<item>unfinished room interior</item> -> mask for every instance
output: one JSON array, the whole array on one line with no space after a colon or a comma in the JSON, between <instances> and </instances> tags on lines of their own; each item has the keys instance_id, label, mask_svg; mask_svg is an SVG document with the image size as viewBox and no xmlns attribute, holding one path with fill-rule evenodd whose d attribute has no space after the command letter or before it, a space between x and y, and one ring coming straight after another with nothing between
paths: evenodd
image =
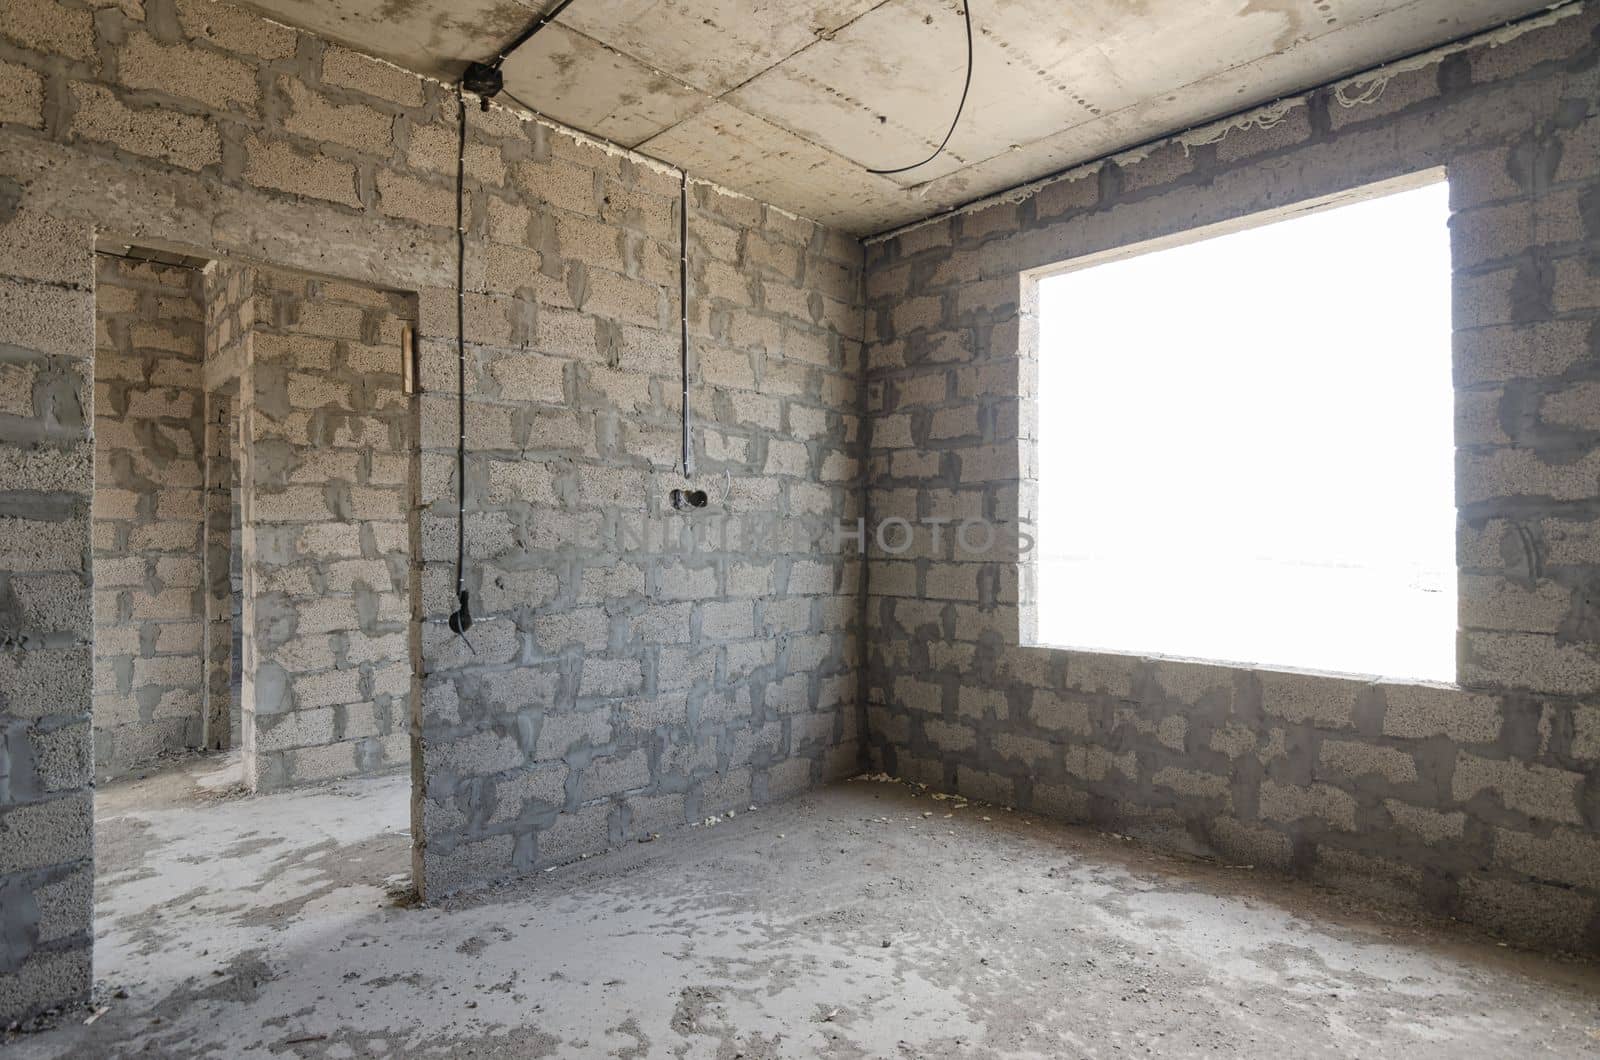
<instances>
[{"instance_id":1,"label":"unfinished room interior","mask_svg":"<svg viewBox=\"0 0 1600 1060\"><path fill-rule=\"evenodd\" d=\"M1600 1L1577 0L0 0L0 1054L9 1057L631 1057L1600 1056Z\"/></svg>"}]
</instances>

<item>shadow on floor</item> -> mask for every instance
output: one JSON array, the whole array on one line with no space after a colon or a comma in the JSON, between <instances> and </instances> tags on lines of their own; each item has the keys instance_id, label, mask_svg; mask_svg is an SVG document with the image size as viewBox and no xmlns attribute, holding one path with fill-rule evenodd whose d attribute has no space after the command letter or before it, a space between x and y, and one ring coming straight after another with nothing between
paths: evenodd
<instances>
[{"instance_id":1,"label":"shadow on floor","mask_svg":"<svg viewBox=\"0 0 1600 1060\"><path fill-rule=\"evenodd\" d=\"M17 1057L157 1055L169 1057L562 1056L1036 1056L1125 1054L1266 1056L1579 1054L1600 1049L1600 968L1511 950L1457 927L1381 911L1291 881L1152 853L1109 836L919 793L896 783L854 782L431 907L409 908L408 777L386 776L252 798L228 797L226 781L209 766L182 779L169 772L99 794L96 959L103 1013L87 1027L79 1013L54 1030L13 1040Z\"/></svg>"}]
</instances>

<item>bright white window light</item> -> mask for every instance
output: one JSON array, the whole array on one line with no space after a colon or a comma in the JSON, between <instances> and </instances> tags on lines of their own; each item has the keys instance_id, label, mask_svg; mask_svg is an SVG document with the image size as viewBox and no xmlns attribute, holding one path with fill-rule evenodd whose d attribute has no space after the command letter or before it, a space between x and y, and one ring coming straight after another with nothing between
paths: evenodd
<instances>
[{"instance_id":1,"label":"bright white window light","mask_svg":"<svg viewBox=\"0 0 1600 1060\"><path fill-rule=\"evenodd\" d=\"M1040 644L1416 679L1454 681L1456 615L1448 188L1440 182L1046 277L1040 281L1039 417L1038 640Z\"/></svg>"}]
</instances>

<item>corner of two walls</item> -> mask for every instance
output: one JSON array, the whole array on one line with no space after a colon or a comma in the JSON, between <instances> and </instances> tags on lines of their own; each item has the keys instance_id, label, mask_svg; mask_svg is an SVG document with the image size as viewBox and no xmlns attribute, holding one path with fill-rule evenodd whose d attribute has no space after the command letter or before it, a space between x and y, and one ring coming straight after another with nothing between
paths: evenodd
<instances>
[{"instance_id":1,"label":"corner of two walls","mask_svg":"<svg viewBox=\"0 0 1600 1060\"><path fill-rule=\"evenodd\" d=\"M428 837L418 874L430 894L543 865L804 790L858 769L858 590L863 563L830 549L835 523L861 511L859 242L692 180L688 200L692 431L697 477L713 503L700 513L674 513L667 492L679 485L680 371L676 305L678 177L654 166L499 112L470 113L477 141L511 166L504 190L484 185L485 228L472 256L494 294L468 297L468 585L474 604L473 654L439 623L423 627L428 672L421 697L422 776L414 831ZM435 337L423 346L423 611L443 615L454 609L456 368L454 342ZM423 333L448 336L453 323L423 297Z\"/></svg>"},{"instance_id":2,"label":"corner of two walls","mask_svg":"<svg viewBox=\"0 0 1600 1060\"><path fill-rule=\"evenodd\" d=\"M1019 270L1432 165L1449 164L1456 201L1462 407L1500 410L1463 426L1463 600L1501 599L1474 586L1575 594L1593 569L1591 427L1538 435L1593 366L1595 283L1579 249L1592 244L1595 66L1592 14L1390 80L1377 102L1345 108L1321 92L1270 129L1234 130L1217 144L1177 148L907 232L870 249L862 326L862 249L857 241L705 185L691 187L693 406L703 485L727 502L716 529L663 508L677 449L676 179L637 159L497 108L468 111L468 577L479 619L471 655L438 622L454 607L455 458L454 102L443 86L231 8L186 1L157 25L73 0L13 0L4 22L6 95L0 125L0 600L7 625L0 661L0 935L0 1019L87 995L90 977L93 231L175 240L195 254L278 265L415 295L419 348L421 693L413 707L414 830L420 884L429 895L512 874L856 771L862 733L883 766L977 796L1110 823L1358 887L1376 887L1532 938L1569 942L1592 928L1597 894L1595 663L1583 620L1529 628L1516 608L1478 610L1464 639L1473 691L1390 685L1022 648L1016 564L961 564L944 555L870 561L834 552L835 528L866 513L1004 518L1018 510L1031 404L1017 351ZM350 744L350 712L334 713L334 744ZM1505 544L1530 535L1539 564ZM272 407L275 423L294 422L291 398ZM327 731L323 715L277 723Z\"/></svg>"},{"instance_id":3,"label":"corner of two walls","mask_svg":"<svg viewBox=\"0 0 1600 1060\"><path fill-rule=\"evenodd\" d=\"M1600 949L1600 641L1593 594L1600 575L1600 416L1600 274L1592 263L1600 225L1600 11L1589 4L1546 15L1547 24L1286 102L1263 121L1243 120L1132 154L873 243L867 263L868 385L872 394L869 505L873 519L982 518L1007 524L1029 516L1038 394L1022 288L1026 271L1444 165L1452 187L1461 686L1417 685L1028 646L1020 635L1032 601L1016 557L962 555L948 531L941 548L872 557L868 613L868 732L874 763L901 776L993 802L1113 828L1163 845L1271 867L1485 925L1525 943Z\"/></svg>"},{"instance_id":4,"label":"corner of two walls","mask_svg":"<svg viewBox=\"0 0 1600 1060\"><path fill-rule=\"evenodd\" d=\"M94 536L95 774L102 782L147 768L184 751L241 747L247 784L255 791L378 771L409 762L411 571L408 525L415 431L412 400L401 392L402 334L415 318L410 298L282 271L216 262L206 270L100 255L97 264ZM243 608L236 608L234 563L241 564Z\"/></svg>"},{"instance_id":5,"label":"corner of two walls","mask_svg":"<svg viewBox=\"0 0 1600 1060\"><path fill-rule=\"evenodd\" d=\"M97 255L95 292L93 545L94 551L94 758L96 779L106 781L152 764L163 756L200 747L204 741L204 690L205 625L201 591L206 575L203 550L205 452L202 444L205 311L201 296L201 273L194 269Z\"/></svg>"},{"instance_id":6,"label":"corner of two walls","mask_svg":"<svg viewBox=\"0 0 1600 1060\"><path fill-rule=\"evenodd\" d=\"M411 296L279 269L255 267L248 281L253 301L239 384L243 668L240 713L247 781L257 791L395 769L411 761L411 706L414 694L416 409L404 386L404 361L417 310Z\"/></svg>"},{"instance_id":7,"label":"corner of two walls","mask_svg":"<svg viewBox=\"0 0 1600 1060\"><path fill-rule=\"evenodd\" d=\"M204 435L205 503L205 684L204 747L211 750L239 748L245 754L246 735L242 710L243 650L243 552L241 386L249 360L250 338L255 323L254 268L225 261L215 261L203 274L203 297L206 307L206 349L202 382L205 393Z\"/></svg>"},{"instance_id":8,"label":"corner of two walls","mask_svg":"<svg viewBox=\"0 0 1600 1060\"><path fill-rule=\"evenodd\" d=\"M0 664L0 936L0 1019L86 996L91 978L92 784L92 387L95 233L414 295L419 339L417 584L423 618L411 736L417 881L428 895L507 876L857 771L860 607L864 562L832 551L834 527L862 514L860 244L857 240L696 182L690 197L692 393L700 483L725 505L720 520L678 517L664 507L678 447L677 177L637 158L497 107L469 110L467 295L470 585L478 618L472 655L441 626L453 606L456 463L455 100L445 86L237 9L200 0L151 3L159 19L78 0L11 0L0 23L0 431L0 598L7 624ZM383 721L347 709L379 700L376 669L352 686L307 670L305 710L273 722L288 776L318 774L378 741L385 763L398 743L394 690ZM323 515L287 475L272 486L286 510L273 531L274 579L295 580L305 534ZM207 616L201 687L222 682L220 577L199 585ZM269 410L274 444L301 447L299 409L288 384ZM322 490L322 505L365 504L375 483L358 475L347 490ZM356 630L327 629L322 642L277 649L349 653ZM335 562L391 565L388 549L364 542ZM220 531L221 467L205 484L208 530ZM298 589L251 594L305 618ZM352 591L362 636L390 637L389 614L371 630ZM201 446L224 443L208 415Z\"/></svg>"}]
</instances>

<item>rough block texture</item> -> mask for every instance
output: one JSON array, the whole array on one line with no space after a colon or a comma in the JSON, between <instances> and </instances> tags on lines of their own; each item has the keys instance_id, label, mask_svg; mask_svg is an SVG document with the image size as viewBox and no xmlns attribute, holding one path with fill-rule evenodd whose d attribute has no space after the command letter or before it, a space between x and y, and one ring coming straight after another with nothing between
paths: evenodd
<instances>
[{"instance_id":1,"label":"rough block texture","mask_svg":"<svg viewBox=\"0 0 1600 1060\"><path fill-rule=\"evenodd\" d=\"M90 722L92 689L91 498L93 488L92 387L94 258L91 225L54 215L16 198L17 183L0 180L0 330L0 724L0 1025L65 1000L86 996L92 979L90 887L82 884L92 873L91 791L93 764Z\"/></svg>"},{"instance_id":2,"label":"rough block texture","mask_svg":"<svg viewBox=\"0 0 1600 1060\"><path fill-rule=\"evenodd\" d=\"M204 459L205 477L205 671L204 746L213 750L235 747L242 743L242 686L243 606L241 458L245 443L241 435L240 386L254 325L254 268L214 261L205 273L206 334Z\"/></svg>"},{"instance_id":3,"label":"rough block texture","mask_svg":"<svg viewBox=\"0 0 1600 1060\"><path fill-rule=\"evenodd\" d=\"M208 344L206 393L216 391L238 334L296 347L297 371L242 395L305 481L250 476L275 525L304 533L335 509L390 512L391 486L331 465L356 437L352 402L364 392L372 289L415 294L420 359L413 557L420 687L410 728L418 884L430 895L554 862L853 771L863 730L878 762L906 777L1349 886L1373 887L1545 942L1595 941L1600 671L1590 596L1599 566L1596 483L1596 19L1593 13L1395 76L1375 103L1319 91L1274 125L1104 166L1021 199L941 220L873 246L861 318L861 248L851 239L698 183L689 202L696 461L715 505L693 519L669 512L677 443L677 179L641 160L499 108L467 112L467 580L479 619L470 653L439 622L455 604L454 100L443 87L206 0L104 6L82 0L14 0L0 27L0 683L0 1020L85 994L90 980L88 898L64 912L50 899L90 870L93 232L346 280L345 295L302 307L294 328L233 321ZM1053 650L1026 645L1029 582L1016 560L962 562L953 533L939 550L873 558L834 555L833 526L857 516L1014 519L1031 513L1033 386L1025 270L1442 164L1455 195L1457 376L1461 399L1462 688L1427 687ZM337 773L355 742L396 738L394 649L352 656L356 637L387 637L372 581L394 553L364 540L315 564L325 600L296 585L301 560L257 566L252 577L281 579L306 656L281 656L276 703L295 707L241 736L284 741L266 772L289 779ZM386 729L345 709L390 695ZM209 528L205 596L221 593ZM207 648L205 685L215 689L222 651ZM857 714L863 668L872 706Z\"/></svg>"},{"instance_id":4,"label":"rough block texture","mask_svg":"<svg viewBox=\"0 0 1600 1060\"><path fill-rule=\"evenodd\" d=\"M205 631L204 656L205 695L203 745L216 751L237 746L241 740L242 706L239 687L242 679L242 524L239 461L243 448L239 433L239 403L236 395L213 391L206 394L205 451Z\"/></svg>"},{"instance_id":5,"label":"rough block texture","mask_svg":"<svg viewBox=\"0 0 1600 1060\"><path fill-rule=\"evenodd\" d=\"M468 580L478 617L472 655L441 626L453 605L455 393L454 97L443 87L207 0L154 0L117 7L76 0L14 0L0 21L0 70L9 89L0 125L0 564L6 578L65 575L79 586L82 607L45 631L6 632L3 705L10 780L0 787L0 851L20 851L0 872L18 896L89 865L89 404L94 233L416 295L422 394L417 403L419 538L420 694L411 726L418 884L428 896L599 850L613 842L800 789L857 769L857 621L864 564L813 551L838 519L860 514L861 245L852 239L705 185L690 186L696 457L716 507L694 520L669 513L679 409L677 270L678 179L647 162L498 107L468 109ZM8 890L0 907L0 1017L83 996L89 984L87 904L62 935L38 942L34 908ZM337 711L380 693L363 683L354 702L336 664L297 691L335 711L333 743L295 742L290 776L332 769L352 722ZM269 502L283 523L328 508L328 490L285 481ZM355 589L297 616L301 629L349 630ZM350 480L351 511L386 499ZM293 713L296 734L321 726L319 707ZM296 424L292 378L273 417ZM208 690L223 666L220 647L205 656Z\"/></svg>"},{"instance_id":6,"label":"rough block texture","mask_svg":"<svg viewBox=\"0 0 1600 1060\"><path fill-rule=\"evenodd\" d=\"M1255 864L1283 867L1338 886L1383 887L1392 895L1542 943L1600 948L1600 758L1597 753L1600 624L1593 619L1600 574L1600 425L1594 413L1600 358L1600 288L1593 250L1600 239L1600 160L1592 132L1600 120L1600 11L1591 8L1497 46L1478 46L1394 75L1382 94L1317 90L1270 128L1244 127L1107 164L1016 198L941 219L869 246L867 284L870 516L1030 519L1036 489L1034 451L1037 317L1027 270L1441 166L1451 179L1458 437L1461 687L1420 686L1029 646L1031 575L1016 555L968 555L946 534L942 549L875 557L869 569L868 738L877 764L916 781Z\"/></svg>"},{"instance_id":7,"label":"rough block texture","mask_svg":"<svg viewBox=\"0 0 1600 1060\"><path fill-rule=\"evenodd\" d=\"M243 635L242 739L248 781L256 791L373 772L409 763L412 690L412 502L416 441L415 403L402 389L403 344L415 318L414 298L262 267L249 283L254 304L241 379Z\"/></svg>"},{"instance_id":8,"label":"rough block texture","mask_svg":"<svg viewBox=\"0 0 1600 1060\"><path fill-rule=\"evenodd\" d=\"M204 318L199 271L142 263L102 255L97 258L95 379L94 600L94 756L97 778L110 779L151 764L158 756L202 746L204 627L202 539L204 454L202 437Z\"/></svg>"},{"instance_id":9,"label":"rough block texture","mask_svg":"<svg viewBox=\"0 0 1600 1060\"><path fill-rule=\"evenodd\" d=\"M423 626L426 678L421 703L420 877L436 888L562 861L587 851L792 793L857 769L856 634L861 564L823 551L835 518L859 512L859 246L818 227L698 184L689 189L690 318L696 465L713 506L689 517L672 512L666 494L677 485L680 404L676 259L678 181L627 158L496 113L471 115L474 141L492 145L505 166L474 186L487 227L471 266L488 290L468 298L468 587L475 602L474 655L438 624ZM454 588L456 363L450 343L423 345L422 537L424 612L448 613ZM423 334L448 334L454 298L449 290L421 292Z\"/></svg>"}]
</instances>

